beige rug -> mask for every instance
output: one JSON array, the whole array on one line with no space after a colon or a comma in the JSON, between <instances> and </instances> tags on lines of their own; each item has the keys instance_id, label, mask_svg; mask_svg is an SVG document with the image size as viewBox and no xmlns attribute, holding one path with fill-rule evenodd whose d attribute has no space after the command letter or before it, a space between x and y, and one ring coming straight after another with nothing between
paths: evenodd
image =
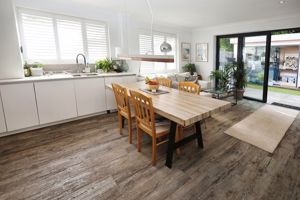
<instances>
[{"instance_id":1,"label":"beige rug","mask_svg":"<svg viewBox=\"0 0 300 200\"><path fill-rule=\"evenodd\" d=\"M225 133L241 140L248 143L260 148L268 152L273 153L280 142L284 136L286 132L295 119L299 112L299 111L282 107L269 105L265 105L241 121L225 131Z\"/></svg>"}]
</instances>

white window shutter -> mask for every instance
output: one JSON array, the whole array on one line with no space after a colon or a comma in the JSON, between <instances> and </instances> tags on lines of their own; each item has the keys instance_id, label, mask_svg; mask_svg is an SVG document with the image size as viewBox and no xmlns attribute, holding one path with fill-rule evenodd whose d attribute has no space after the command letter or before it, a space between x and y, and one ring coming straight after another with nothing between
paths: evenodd
<instances>
[{"instance_id":1,"label":"white window shutter","mask_svg":"<svg viewBox=\"0 0 300 200\"><path fill-rule=\"evenodd\" d=\"M60 58L63 60L70 60L75 59L76 55L79 53L84 53L83 48L83 40L81 22L79 21L67 20L61 19L57 19L57 29L59 42L60 54Z\"/></svg>"},{"instance_id":2,"label":"white window shutter","mask_svg":"<svg viewBox=\"0 0 300 200\"><path fill-rule=\"evenodd\" d=\"M108 46L107 29L105 24L98 24L90 23L86 23L86 28L88 53L89 59L90 62L94 62L98 59L103 59L107 57L108 57Z\"/></svg>"},{"instance_id":3,"label":"white window shutter","mask_svg":"<svg viewBox=\"0 0 300 200\"><path fill-rule=\"evenodd\" d=\"M150 51L152 53L150 54L159 55L174 55L175 61L176 62L176 37L174 36L170 36L170 34L167 34L155 32L152 38L150 34L145 34L143 33L139 34L139 42L140 54L144 55L145 54L149 54ZM176 63L149 62L141 62L140 71L140 73L145 75L148 74L162 73L175 72L176 70ZM172 52L165 53L161 52L160 48L161 44L165 41L171 44L172 48Z\"/></svg>"},{"instance_id":4,"label":"white window shutter","mask_svg":"<svg viewBox=\"0 0 300 200\"><path fill-rule=\"evenodd\" d=\"M150 35L144 34L140 34L139 37L139 44L140 54L144 55L147 54L153 54L153 52L152 37Z\"/></svg>"},{"instance_id":5,"label":"white window shutter","mask_svg":"<svg viewBox=\"0 0 300 200\"><path fill-rule=\"evenodd\" d=\"M53 25L53 19L49 17L39 16L34 15L25 13L21 13L20 18L23 30L23 36L26 48L25 53L28 61L35 61L52 60L57 59L57 55L55 41L55 37Z\"/></svg>"},{"instance_id":6,"label":"white window shutter","mask_svg":"<svg viewBox=\"0 0 300 200\"><path fill-rule=\"evenodd\" d=\"M41 12L23 8L19 8L18 12L20 23L20 36L24 52L24 59L30 63L37 62L41 62L46 64L53 63L59 64L60 63L74 63L75 58L78 53L84 53L91 63L97 60L105 58L109 56L109 44L108 29L105 23L96 21L88 20L72 17L68 17L49 13Z\"/></svg>"}]
</instances>

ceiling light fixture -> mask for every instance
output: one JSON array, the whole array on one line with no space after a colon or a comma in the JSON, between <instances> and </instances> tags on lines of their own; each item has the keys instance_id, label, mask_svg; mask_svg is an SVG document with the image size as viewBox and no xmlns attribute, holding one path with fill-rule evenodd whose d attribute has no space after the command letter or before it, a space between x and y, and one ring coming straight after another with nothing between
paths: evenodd
<instances>
[{"instance_id":1,"label":"ceiling light fixture","mask_svg":"<svg viewBox=\"0 0 300 200\"><path fill-rule=\"evenodd\" d=\"M174 56L172 55L152 55L154 54L153 49L147 51L146 55L127 55L121 54L121 48L116 48L116 57L120 58L118 59L131 60L139 61L154 62L173 63L174 63ZM150 34L153 41L153 31L154 17L152 8L149 0L146 0L147 5L149 9L151 16L151 21ZM160 46L160 48L161 52L166 53L172 51L172 46L168 43L165 40Z\"/></svg>"},{"instance_id":2,"label":"ceiling light fixture","mask_svg":"<svg viewBox=\"0 0 300 200\"><path fill-rule=\"evenodd\" d=\"M149 0L146 0L146 2L148 6L151 16L151 28L150 28L152 39L153 37L153 31L154 17L152 7ZM161 52L166 53L170 52L171 50L172 52L172 46L168 43L165 41L160 45L160 48Z\"/></svg>"}]
</instances>

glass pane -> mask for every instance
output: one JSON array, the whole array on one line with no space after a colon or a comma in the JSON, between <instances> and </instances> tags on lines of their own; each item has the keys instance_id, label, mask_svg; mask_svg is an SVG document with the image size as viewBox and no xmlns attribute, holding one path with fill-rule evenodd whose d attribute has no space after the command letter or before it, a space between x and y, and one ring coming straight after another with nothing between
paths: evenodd
<instances>
[{"instance_id":1,"label":"glass pane","mask_svg":"<svg viewBox=\"0 0 300 200\"><path fill-rule=\"evenodd\" d=\"M272 103L274 102L300 107L300 72L299 68L300 58L300 35L299 31L293 30L288 30L286 31L278 31L272 32L271 42L270 63L269 71L268 90L268 103Z\"/></svg>"},{"instance_id":2,"label":"glass pane","mask_svg":"<svg viewBox=\"0 0 300 200\"><path fill-rule=\"evenodd\" d=\"M243 56L244 66L247 70L247 79L248 81L247 86L245 90L245 96L261 100L263 100L263 94L264 72L265 64L266 42L266 37L265 35L263 36L257 36L245 37L244 39Z\"/></svg>"},{"instance_id":3,"label":"glass pane","mask_svg":"<svg viewBox=\"0 0 300 200\"><path fill-rule=\"evenodd\" d=\"M233 38L220 38L220 42L219 57L219 69L223 69L226 64L231 63L235 61L236 63L237 59L238 39L238 38L235 37Z\"/></svg>"}]
</instances>

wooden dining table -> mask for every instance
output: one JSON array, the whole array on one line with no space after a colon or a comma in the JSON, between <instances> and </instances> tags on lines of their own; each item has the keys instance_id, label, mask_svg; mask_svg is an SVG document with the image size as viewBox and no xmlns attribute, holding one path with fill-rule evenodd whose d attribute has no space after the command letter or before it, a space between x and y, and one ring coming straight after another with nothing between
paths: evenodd
<instances>
[{"instance_id":1,"label":"wooden dining table","mask_svg":"<svg viewBox=\"0 0 300 200\"><path fill-rule=\"evenodd\" d=\"M170 120L170 127L167 151L166 160L165 166L172 168L173 153L177 148L197 139L198 145L201 148L203 148L203 143L201 126L201 122L205 119L210 117L214 114L225 110L231 107L231 103L226 101L220 100L205 96L197 95L171 88L161 86L160 90L166 91L168 93L160 94L150 94L141 90L148 86L143 82L137 82L133 83L117 83L128 90L134 90L151 97L153 104L154 112ZM175 142L176 130L177 125L180 125L184 127L188 126L194 124L196 128L196 132L193 134L188 136L177 142ZM105 87L112 88L110 84Z\"/></svg>"}]
</instances>

